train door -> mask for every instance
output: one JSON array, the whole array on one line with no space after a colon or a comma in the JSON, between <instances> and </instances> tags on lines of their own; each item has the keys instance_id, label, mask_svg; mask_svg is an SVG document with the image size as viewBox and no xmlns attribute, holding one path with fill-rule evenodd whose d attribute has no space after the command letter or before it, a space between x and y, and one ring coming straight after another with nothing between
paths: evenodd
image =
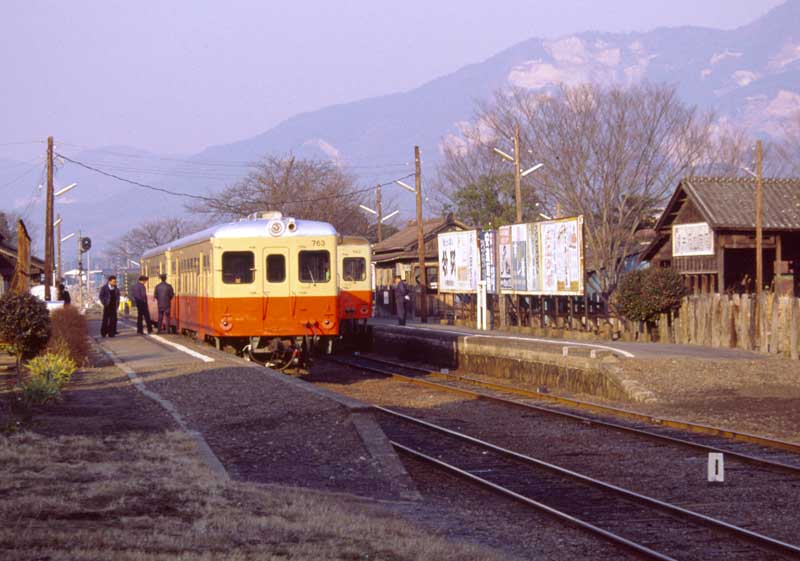
<instances>
[{"instance_id":1,"label":"train door","mask_svg":"<svg viewBox=\"0 0 800 561\"><path fill-rule=\"evenodd\" d=\"M262 309L262 315L263 333L269 335L291 334L293 329L294 299L292 292L290 253L288 248L269 247L264 249L262 258L264 265Z\"/></svg>"}]
</instances>

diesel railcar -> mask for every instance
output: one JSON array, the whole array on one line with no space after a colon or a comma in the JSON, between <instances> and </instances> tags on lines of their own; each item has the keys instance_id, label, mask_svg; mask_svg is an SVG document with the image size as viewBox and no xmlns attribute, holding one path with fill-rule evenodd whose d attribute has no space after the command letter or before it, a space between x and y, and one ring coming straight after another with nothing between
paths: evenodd
<instances>
[{"instance_id":1,"label":"diesel railcar","mask_svg":"<svg viewBox=\"0 0 800 561\"><path fill-rule=\"evenodd\" d=\"M236 222L215 226L148 251L142 257L142 272L149 277L150 306L155 308L152 293L160 274L166 274L175 291L171 312L172 330L215 342L218 348L228 345L250 358L274 367L283 368L305 360L312 348L330 349L339 334L339 263L337 259L338 234L329 223L287 218L276 212L255 214Z\"/></svg>"},{"instance_id":2,"label":"diesel railcar","mask_svg":"<svg viewBox=\"0 0 800 561\"><path fill-rule=\"evenodd\" d=\"M355 236L342 236L339 241L338 248L338 263L341 276L339 283L339 315L341 339L346 344L351 344L360 349L368 347L371 338L367 321L372 315L373 307L372 296L371 247L369 242L366 238Z\"/></svg>"}]
</instances>

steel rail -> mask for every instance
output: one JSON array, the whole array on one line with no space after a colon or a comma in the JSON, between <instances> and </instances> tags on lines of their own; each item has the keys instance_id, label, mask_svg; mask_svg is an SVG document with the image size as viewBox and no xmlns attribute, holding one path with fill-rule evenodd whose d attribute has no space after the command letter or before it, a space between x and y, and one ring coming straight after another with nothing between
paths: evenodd
<instances>
[{"instance_id":1,"label":"steel rail","mask_svg":"<svg viewBox=\"0 0 800 561\"><path fill-rule=\"evenodd\" d=\"M649 559L655 559L661 561L676 561L675 558L663 554L602 528L513 491L507 488L477 476L467 471L394 441L389 441L400 452L431 464L460 477L488 488L500 494L547 513L587 531L624 547L632 550L637 554Z\"/></svg>"},{"instance_id":2,"label":"steel rail","mask_svg":"<svg viewBox=\"0 0 800 561\"><path fill-rule=\"evenodd\" d=\"M400 419L490 450L522 462L536 466L594 487L609 491L630 500L653 507L680 518L688 519L715 529L724 531L739 538L744 539L761 547L766 547L783 555L788 554L800 560L800 547L734 525L712 517L638 493L623 488L579 473L490 443L450 429L380 406L372 406L375 410Z\"/></svg>"},{"instance_id":3,"label":"steel rail","mask_svg":"<svg viewBox=\"0 0 800 561\"><path fill-rule=\"evenodd\" d=\"M718 437L789 451L800 455L800 445L787 442L684 421L655 417L623 409L527 390L466 377L440 373L419 367L400 364L378 358L359 356L359 359L420 372L424 375L452 382L468 384L486 389L593 411L607 415L622 416L639 422ZM495 396L440 384L390 371L335 359L345 364L391 376L395 376L415 382L475 396L516 406L528 408L550 414L574 419L649 437L661 439L693 448L716 452L721 452L746 462L764 464L796 474L800 471L800 467L721 448L712 445L697 443L682 439L616 423L610 421L583 416L573 413L527 403L523 403Z\"/></svg>"}]
</instances>

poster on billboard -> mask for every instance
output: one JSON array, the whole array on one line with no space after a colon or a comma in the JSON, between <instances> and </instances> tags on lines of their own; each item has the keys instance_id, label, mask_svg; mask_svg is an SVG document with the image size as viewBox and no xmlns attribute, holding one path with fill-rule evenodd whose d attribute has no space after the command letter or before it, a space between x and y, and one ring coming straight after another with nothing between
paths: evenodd
<instances>
[{"instance_id":1,"label":"poster on billboard","mask_svg":"<svg viewBox=\"0 0 800 561\"><path fill-rule=\"evenodd\" d=\"M539 228L536 223L526 224L528 241L527 248L527 291L533 293L541 291L540 244Z\"/></svg>"},{"instance_id":2,"label":"poster on billboard","mask_svg":"<svg viewBox=\"0 0 800 561\"><path fill-rule=\"evenodd\" d=\"M512 262L513 266L512 273L512 288L516 291L523 291L527 290L527 244L527 224L515 224L511 226L512 249Z\"/></svg>"},{"instance_id":3,"label":"poster on billboard","mask_svg":"<svg viewBox=\"0 0 800 561\"><path fill-rule=\"evenodd\" d=\"M476 291L480 273L480 256L478 251L477 230L465 231L443 233L438 235L439 257L439 282L438 291L443 292L467 293Z\"/></svg>"},{"instance_id":4,"label":"poster on billboard","mask_svg":"<svg viewBox=\"0 0 800 561\"><path fill-rule=\"evenodd\" d=\"M502 292L517 294L552 295L582 295L584 290L583 247L583 217L576 217L525 224L518 224L498 229L498 242L500 258L500 287Z\"/></svg>"},{"instance_id":5,"label":"poster on billboard","mask_svg":"<svg viewBox=\"0 0 800 561\"><path fill-rule=\"evenodd\" d=\"M542 292L548 294L581 294L583 290L582 243L582 219L569 219L550 221L540 223L540 232L542 239L542 269L543 275Z\"/></svg>"},{"instance_id":6,"label":"poster on billboard","mask_svg":"<svg viewBox=\"0 0 800 561\"><path fill-rule=\"evenodd\" d=\"M500 287L501 291L512 291L512 271L511 226L503 226L498 229L498 243L500 276Z\"/></svg>"},{"instance_id":7,"label":"poster on billboard","mask_svg":"<svg viewBox=\"0 0 800 561\"><path fill-rule=\"evenodd\" d=\"M479 237L480 263L480 280L485 281L488 295L496 293L496 283L497 283L495 262L496 260L496 243L495 245L496 233L492 230L485 230L480 232Z\"/></svg>"},{"instance_id":8,"label":"poster on billboard","mask_svg":"<svg viewBox=\"0 0 800 561\"><path fill-rule=\"evenodd\" d=\"M672 229L672 252L674 257L687 256L714 255L714 236L708 224L704 222L702 223L678 224L673 224Z\"/></svg>"}]
</instances>

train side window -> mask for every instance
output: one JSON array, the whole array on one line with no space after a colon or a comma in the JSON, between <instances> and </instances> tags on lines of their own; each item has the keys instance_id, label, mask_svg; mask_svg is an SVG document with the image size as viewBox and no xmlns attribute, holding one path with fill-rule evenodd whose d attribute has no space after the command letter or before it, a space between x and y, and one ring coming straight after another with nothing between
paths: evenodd
<instances>
[{"instance_id":1,"label":"train side window","mask_svg":"<svg viewBox=\"0 0 800 561\"><path fill-rule=\"evenodd\" d=\"M286 271L285 256L280 254L272 254L267 256L266 268L267 272L267 281L271 283L283 283L286 279Z\"/></svg>"},{"instance_id":2,"label":"train side window","mask_svg":"<svg viewBox=\"0 0 800 561\"><path fill-rule=\"evenodd\" d=\"M347 257L343 259L343 270L342 274L345 281L364 281L366 278L366 259L362 257Z\"/></svg>"},{"instance_id":3,"label":"train side window","mask_svg":"<svg viewBox=\"0 0 800 561\"><path fill-rule=\"evenodd\" d=\"M232 251L222 253L222 279L225 284L249 284L254 282L254 253L247 251Z\"/></svg>"},{"instance_id":4,"label":"train side window","mask_svg":"<svg viewBox=\"0 0 800 561\"><path fill-rule=\"evenodd\" d=\"M330 253L326 250L319 250L317 251L300 251L298 255L299 271L299 280L302 282L311 283L330 282Z\"/></svg>"}]
</instances>

